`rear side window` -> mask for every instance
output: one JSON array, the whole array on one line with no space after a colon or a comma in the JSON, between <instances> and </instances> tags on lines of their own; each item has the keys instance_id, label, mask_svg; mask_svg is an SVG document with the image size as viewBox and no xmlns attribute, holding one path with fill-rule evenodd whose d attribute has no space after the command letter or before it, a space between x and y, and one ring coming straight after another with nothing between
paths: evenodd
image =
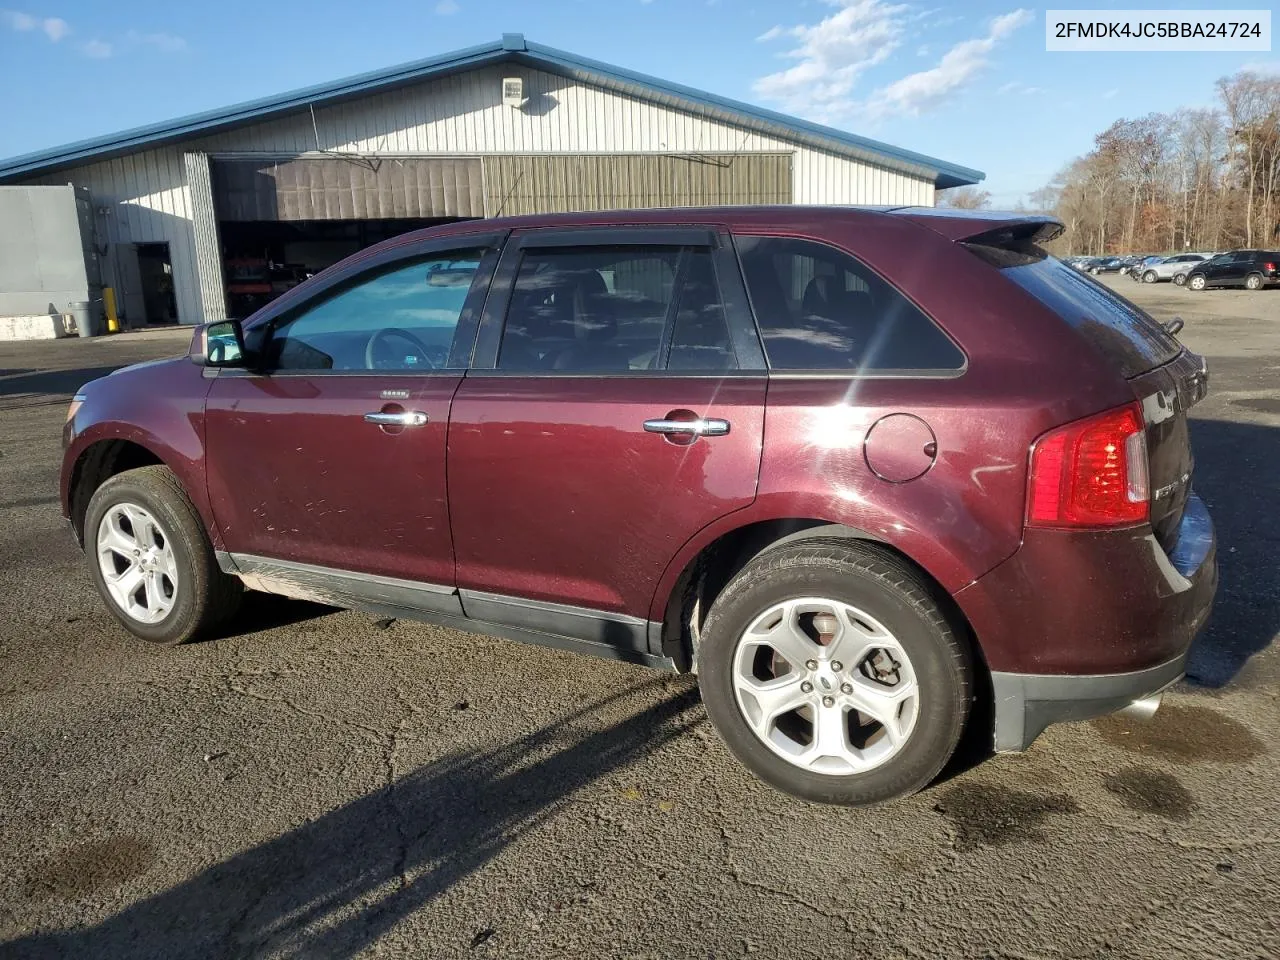
<instances>
[{"instance_id":1,"label":"rear side window","mask_svg":"<svg viewBox=\"0 0 1280 960\"><path fill-rule=\"evenodd\" d=\"M735 239L753 309L771 369L785 371L956 371L964 366L964 355L925 314L883 279L847 253L818 242L793 238L739 236Z\"/></svg>"},{"instance_id":2,"label":"rear side window","mask_svg":"<svg viewBox=\"0 0 1280 960\"><path fill-rule=\"evenodd\" d=\"M506 318L497 364L499 370L576 374L663 370L713 371L737 367L710 250L692 247L632 245L528 250L521 260Z\"/></svg>"},{"instance_id":3,"label":"rear side window","mask_svg":"<svg viewBox=\"0 0 1280 960\"><path fill-rule=\"evenodd\" d=\"M1181 350L1178 341L1168 334L1156 320L1129 301L1102 284L1073 269L1034 244L1023 243L1012 249L971 242L964 245L992 265L1068 323L1101 352L1116 363L1125 377L1129 378L1174 359Z\"/></svg>"}]
</instances>

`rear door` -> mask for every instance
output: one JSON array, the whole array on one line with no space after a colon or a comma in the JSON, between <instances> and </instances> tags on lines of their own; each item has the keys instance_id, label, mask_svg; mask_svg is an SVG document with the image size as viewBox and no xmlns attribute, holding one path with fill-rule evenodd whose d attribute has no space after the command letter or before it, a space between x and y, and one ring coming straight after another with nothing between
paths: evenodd
<instances>
[{"instance_id":1,"label":"rear door","mask_svg":"<svg viewBox=\"0 0 1280 960\"><path fill-rule=\"evenodd\" d=\"M208 393L205 418L209 492L213 511L228 550L247 573L269 561L435 584L452 594L453 550L446 503L445 449L450 403L465 371L500 237L434 242L393 252L338 276L308 299L254 326L249 333L263 356L259 370L221 370Z\"/></svg>"},{"instance_id":2,"label":"rear door","mask_svg":"<svg viewBox=\"0 0 1280 960\"><path fill-rule=\"evenodd\" d=\"M755 496L761 453L766 386L763 355L727 237L711 229L627 228L517 231L507 244L487 302L472 368L455 396L449 435L449 490L460 593L468 616L639 650L647 649L646 622L658 580L680 547L706 525L751 503Z\"/></svg>"},{"instance_id":3,"label":"rear door","mask_svg":"<svg viewBox=\"0 0 1280 960\"><path fill-rule=\"evenodd\" d=\"M1238 286L1243 284L1246 277L1253 265L1254 253L1241 251L1235 253L1224 259L1223 263L1218 267L1214 278L1215 282L1229 286Z\"/></svg>"}]
</instances>

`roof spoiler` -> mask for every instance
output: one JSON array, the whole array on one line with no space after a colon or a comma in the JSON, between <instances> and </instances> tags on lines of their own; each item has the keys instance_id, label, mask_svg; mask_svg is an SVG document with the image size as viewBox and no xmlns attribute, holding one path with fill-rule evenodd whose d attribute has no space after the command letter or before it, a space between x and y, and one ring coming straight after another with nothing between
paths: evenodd
<instances>
[{"instance_id":1,"label":"roof spoiler","mask_svg":"<svg viewBox=\"0 0 1280 960\"><path fill-rule=\"evenodd\" d=\"M1051 215L933 207L896 208L892 213L914 221L933 230L954 241L972 243L1006 248L1026 243L1043 243L1058 237L1065 229L1064 223Z\"/></svg>"}]
</instances>

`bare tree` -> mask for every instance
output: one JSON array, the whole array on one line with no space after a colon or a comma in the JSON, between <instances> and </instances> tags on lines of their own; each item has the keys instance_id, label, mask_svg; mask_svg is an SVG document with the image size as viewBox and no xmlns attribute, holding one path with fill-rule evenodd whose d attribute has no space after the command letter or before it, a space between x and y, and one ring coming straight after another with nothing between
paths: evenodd
<instances>
[{"instance_id":1,"label":"bare tree","mask_svg":"<svg viewBox=\"0 0 1280 960\"><path fill-rule=\"evenodd\" d=\"M971 186L964 186L945 190L937 195L937 205L959 209L984 209L990 206L991 193Z\"/></svg>"},{"instance_id":2,"label":"bare tree","mask_svg":"<svg viewBox=\"0 0 1280 960\"><path fill-rule=\"evenodd\" d=\"M1071 252L1096 254L1211 249L1270 243L1280 238L1280 80L1244 71L1217 83L1221 109L1191 109L1117 121L1097 136L1093 150L1068 164L1049 184L1029 196L1033 208L1053 211L1067 226L1061 245Z\"/></svg>"}]
</instances>

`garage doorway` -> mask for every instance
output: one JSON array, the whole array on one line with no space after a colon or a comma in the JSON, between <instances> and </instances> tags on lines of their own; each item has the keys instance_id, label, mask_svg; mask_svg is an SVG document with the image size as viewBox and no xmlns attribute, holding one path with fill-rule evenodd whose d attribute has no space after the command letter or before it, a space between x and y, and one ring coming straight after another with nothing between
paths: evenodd
<instances>
[{"instance_id":1,"label":"garage doorway","mask_svg":"<svg viewBox=\"0 0 1280 960\"><path fill-rule=\"evenodd\" d=\"M149 324L177 324L178 316L169 243L165 242L136 244L137 270L145 322Z\"/></svg>"}]
</instances>

